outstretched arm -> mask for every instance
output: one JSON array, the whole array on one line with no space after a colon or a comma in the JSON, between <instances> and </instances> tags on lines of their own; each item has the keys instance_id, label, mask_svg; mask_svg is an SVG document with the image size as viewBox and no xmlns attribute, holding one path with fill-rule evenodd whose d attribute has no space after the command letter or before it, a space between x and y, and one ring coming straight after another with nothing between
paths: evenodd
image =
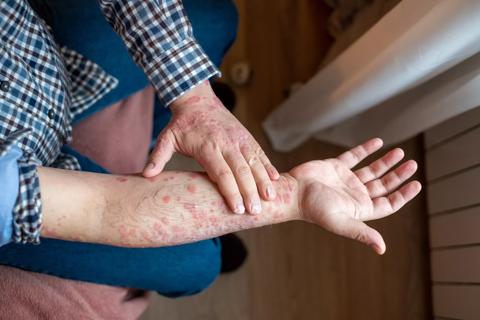
<instances>
[{"instance_id":1,"label":"outstretched arm","mask_svg":"<svg viewBox=\"0 0 480 320\"><path fill-rule=\"evenodd\" d=\"M39 171L44 209L43 236L61 239L100 243L131 247L156 247L186 243L210 238L231 232L283 222L300 218L298 207L296 180L286 173L274 183L278 196L275 201L265 202L263 213L254 215L246 214L234 214L226 204L215 185L203 173L185 172L164 172L154 178L147 179L139 176L118 176L76 172L41 167Z\"/></svg>"},{"instance_id":2,"label":"outstretched arm","mask_svg":"<svg viewBox=\"0 0 480 320\"><path fill-rule=\"evenodd\" d=\"M382 144L380 139L373 139L333 159L307 162L282 175L279 180L272 182L277 195L274 201L264 202L261 215L233 214L215 185L203 173L179 172L164 172L154 178L148 179L136 176L123 176L103 175L44 168L39 169L44 208L44 221L43 236L61 239L110 244L129 247L158 247L198 241L231 232L294 220L303 220L314 223L334 233L360 241L370 246L379 254L385 253L385 245L381 236L377 231L367 226L363 221L378 219L396 212L419 192L421 187L416 180L400 187L416 170L416 162L408 161L394 170L389 170L403 158L403 153L399 148L391 151L370 165L355 171L351 171L360 161L380 148Z\"/></svg>"}]
</instances>

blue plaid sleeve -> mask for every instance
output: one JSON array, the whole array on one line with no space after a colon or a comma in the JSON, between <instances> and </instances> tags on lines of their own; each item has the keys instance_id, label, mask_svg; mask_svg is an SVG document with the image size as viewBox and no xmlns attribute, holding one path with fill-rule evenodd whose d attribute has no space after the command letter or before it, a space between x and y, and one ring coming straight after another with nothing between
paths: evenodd
<instances>
[{"instance_id":1,"label":"blue plaid sleeve","mask_svg":"<svg viewBox=\"0 0 480 320\"><path fill-rule=\"evenodd\" d=\"M130 52L135 62L141 66L149 78L163 104L167 106L185 92L207 79L220 75L219 71L209 59L194 38L191 25L180 0L98 0L107 20L118 34L122 37Z\"/></svg>"},{"instance_id":2,"label":"blue plaid sleeve","mask_svg":"<svg viewBox=\"0 0 480 320\"><path fill-rule=\"evenodd\" d=\"M29 152L24 152L22 157L18 159L19 183L19 189L16 204L13 210L13 231L12 240L17 243L28 243L39 244L42 224L42 205L39 179L37 169L40 164L34 155L29 155ZM61 153L51 166L57 168L68 170L79 170L80 166L78 162L74 157Z\"/></svg>"},{"instance_id":3,"label":"blue plaid sleeve","mask_svg":"<svg viewBox=\"0 0 480 320\"><path fill-rule=\"evenodd\" d=\"M40 191L40 185L37 170L38 165L27 158L23 157L18 161L19 177L19 191L16 204L13 213L14 218L13 223L13 241L17 243L31 243L36 244L40 243L40 238L42 210Z\"/></svg>"}]
</instances>

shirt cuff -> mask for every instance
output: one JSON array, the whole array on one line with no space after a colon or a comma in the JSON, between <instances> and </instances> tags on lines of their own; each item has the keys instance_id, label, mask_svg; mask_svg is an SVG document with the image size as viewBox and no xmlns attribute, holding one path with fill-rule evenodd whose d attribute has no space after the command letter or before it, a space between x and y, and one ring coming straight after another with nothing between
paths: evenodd
<instances>
[{"instance_id":1,"label":"shirt cuff","mask_svg":"<svg viewBox=\"0 0 480 320\"><path fill-rule=\"evenodd\" d=\"M19 148L14 146L5 154L0 157L0 179L2 182L2 191L0 194L0 247L10 242L11 242L13 230L13 210L18 196L19 186L19 178L18 159L22 156L22 152Z\"/></svg>"},{"instance_id":2,"label":"shirt cuff","mask_svg":"<svg viewBox=\"0 0 480 320\"><path fill-rule=\"evenodd\" d=\"M40 244L40 238L42 218L42 208L39 178L37 172L38 165L34 156L25 154L18 160L19 180L19 191L16 203L13 212L13 233L12 238L15 243L20 243L24 244L29 243L36 244Z\"/></svg>"},{"instance_id":3,"label":"shirt cuff","mask_svg":"<svg viewBox=\"0 0 480 320\"><path fill-rule=\"evenodd\" d=\"M163 105L168 106L185 92L193 88L204 81L214 77L218 77L222 75L217 68L209 59L203 50L194 39L188 39L182 44L171 49L167 52L163 53L158 60L152 59L152 62L145 65L145 70Z\"/></svg>"}]
</instances>

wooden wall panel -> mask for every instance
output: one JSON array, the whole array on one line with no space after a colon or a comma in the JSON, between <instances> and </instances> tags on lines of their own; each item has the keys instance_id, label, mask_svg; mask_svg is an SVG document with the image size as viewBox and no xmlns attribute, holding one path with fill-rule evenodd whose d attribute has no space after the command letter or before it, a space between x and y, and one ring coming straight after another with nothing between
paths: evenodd
<instances>
[{"instance_id":1,"label":"wooden wall panel","mask_svg":"<svg viewBox=\"0 0 480 320\"><path fill-rule=\"evenodd\" d=\"M474 246L472 247L436 250L431 253L432 282L463 283L476 283L480 284L480 246ZM480 302L480 295L479 297L479 304Z\"/></svg>"},{"instance_id":2,"label":"wooden wall panel","mask_svg":"<svg viewBox=\"0 0 480 320\"><path fill-rule=\"evenodd\" d=\"M430 219L430 246L433 248L464 245L480 244L480 206L475 207L450 214L434 216Z\"/></svg>"},{"instance_id":3,"label":"wooden wall panel","mask_svg":"<svg viewBox=\"0 0 480 320\"><path fill-rule=\"evenodd\" d=\"M433 306L435 315L444 319L480 320L480 286L460 285L435 285L432 290L433 292Z\"/></svg>"},{"instance_id":4,"label":"wooden wall panel","mask_svg":"<svg viewBox=\"0 0 480 320\"><path fill-rule=\"evenodd\" d=\"M473 127L480 125L480 107L478 107L436 126L425 133L425 146L427 150L434 147L440 143L457 135Z\"/></svg>"},{"instance_id":5,"label":"wooden wall panel","mask_svg":"<svg viewBox=\"0 0 480 320\"><path fill-rule=\"evenodd\" d=\"M480 166L473 169L459 174L428 185L428 203L430 214L434 214L475 205L480 203ZM480 153L480 148L478 150Z\"/></svg>"},{"instance_id":6,"label":"wooden wall panel","mask_svg":"<svg viewBox=\"0 0 480 320\"><path fill-rule=\"evenodd\" d=\"M427 179L430 180L437 179L444 176L480 164L480 127L476 127L457 138L426 152L426 167Z\"/></svg>"}]
</instances>

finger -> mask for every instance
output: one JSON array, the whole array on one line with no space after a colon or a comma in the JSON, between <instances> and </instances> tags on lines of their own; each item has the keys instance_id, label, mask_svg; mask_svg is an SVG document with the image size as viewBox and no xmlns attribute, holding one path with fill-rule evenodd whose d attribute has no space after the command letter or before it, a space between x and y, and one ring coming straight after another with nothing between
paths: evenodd
<instances>
[{"instance_id":1,"label":"finger","mask_svg":"<svg viewBox=\"0 0 480 320\"><path fill-rule=\"evenodd\" d=\"M364 222L349 217L345 215L340 215L337 217L341 220L334 225L338 226L336 230L329 230L337 234L360 242L365 244L373 249L377 253L381 255L386 251L386 246L384 241L382 237L379 232L365 224Z\"/></svg>"},{"instance_id":2,"label":"finger","mask_svg":"<svg viewBox=\"0 0 480 320\"><path fill-rule=\"evenodd\" d=\"M268 200L272 200L276 197L275 190L271 181L271 179L264 165L258 160L249 161L250 165L257 187L259 193L263 199Z\"/></svg>"},{"instance_id":3,"label":"finger","mask_svg":"<svg viewBox=\"0 0 480 320\"><path fill-rule=\"evenodd\" d=\"M256 158L258 157L263 165L268 174L269 178L274 181L279 179L280 175L278 171L271 163L269 159L261 147L254 141L253 144L256 145L256 152L252 152L252 148L247 145L242 146L241 149L242 153L247 161L250 159Z\"/></svg>"},{"instance_id":4,"label":"finger","mask_svg":"<svg viewBox=\"0 0 480 320\"><path fill-rule=\"evenodd\" d=\"M397 148L392 150L387 153L382 157L369 165L355 171L356 175L362 183L365 183L371 181L380 177L383 175L400 161L404 158L404 152L401 148Z\"/></svg>"},{"instance_id":5,"label":"finger","mask_svg":"<svg viewBox=\"0 0 480 320\"><path fill-rule=\"evenodd\" d=\"M265 160L273 168L265 154L258 144L257 147L256 152L250 148L245 146L241 147L242 153L248 164L251 168L257 187L258 193L266 200L272 200L276 197L274 186L273 188L272 179L265 165Z\"/></svg>"},{"instance_id":6,"label":"finger","mask_svg":"<svg viewBox=\"0 0 480 320\"><path fill-rule=\"evenodd\" d=\"M268 174L270 179L275 181L276 179L277 181L280 177L280 175L278 171L271 163L269 159L263 151L261 157L260 155L260 160Z\"/></svg>"},{"instance_id":7,"label":"finger","mask_svg":"<svg viewBox=\"0 0 480 320\"><path fill-rule=\"evenodd\" d=\"M239 214L245 213L245 208L243 199L239 190L234 176L230 168L219 151L213 150L205 150L201 157L197 159L198 161L206 171L211 180L217 184L220 192L233 212Z\"/></svg>"},{"instance_id":8,"label":"finger","mask_svg":"<svg viewBox=\"0 0 480 320\"><path fill-rule=\"evenodd\" d=\"M390 193L396 189L407 180L416 172L417 168L417 163L413 160L409 160L394 170L388 173L384 176L382 178L371 181L365 184L371 198L375 198L384 196Z\"/></svg>"},{"instance_id":9,"label":"finger","mask_svg":"<svg viewBox=\"0 0 480 320\"><path fill-rule=\"evenodd\" d=\"M171 158L175 151L174 144L174 140L169 130L161 133L158 138L157 143L154 149L151 154L148 162L143 171L143 175L146 177L152 177L157 175L162 172L166 164Z\"/></svg>"},{"instance_id":10,"label":"finger","mask_svg":"<svg viewBox=\"0 0 480 320\"><path fill-rule=\"evenodd\" d=\"M345 163L349 168L353 168L355 166L368 156L377 151L383 146L383 142L380 138L375 138L368 141L345 152L336 158Z\"/></svg>"},{"instance_id":11,"label":"finger","mask_svg":"<svg viewBox=\"0 0 480 320\"><path fill-rule=\"evenodd\" d=\"M244 201L245 206L248 212L253 214L257 214L261 212L261 204L259 195L257 189L256 183L254 178L250 167L245 159L241 153L236 153L229 151L224 154L224 157L227 163L230 167L235 177L239 189Z\"/></svg>"},{"instance_id":12,"label":"finger","mask_svg":"<svg viewBox=\"0 0 480 320\"><path fill-rule=\"evenodd\" d=\"M396 212L400 209L407 203L413 199L421 190L421 186L420 182L416 181L412 181L407 184L395 192L391 194L386 197L381 197L373 199L373 204L374 208L372 217L366 217L365 221L366 220L379 219L392 214Z\"/></svg>"}]
</instances>

